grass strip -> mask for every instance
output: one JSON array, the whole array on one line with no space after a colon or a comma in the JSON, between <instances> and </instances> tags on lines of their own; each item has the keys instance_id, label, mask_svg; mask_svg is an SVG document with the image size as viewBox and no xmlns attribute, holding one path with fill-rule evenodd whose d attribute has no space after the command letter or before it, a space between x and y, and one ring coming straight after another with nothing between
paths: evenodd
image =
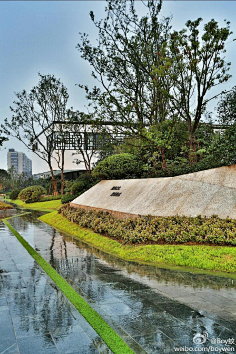
<instances>
[{"instance_id":1,"label":"grass strip","mask_svg":"<svg viewBox=\"0 0 236 354\"><path fill-rule=\"evenodd\" d=\"M23 216L29 214L31 214L31 212L26 212L18 214L5 218L4 218L3 222L5 220L11 219L17 217Z\"/></svg>"},{"instance_id":2,"label":"grass strip","mask_svg":"<svg viewBox=\"0 0 236 354\"><path fill-rule=\"evenodd\" d=\"M49 276L70 301L87 321L94 329L104 341L112 351L113 353L118 354L135 354L122 339L102 318L97 312L93 310L87 302L70 286L65 279L58 274L56 270L49 265L30 245L11 225L7 220L8 219L3 219L3 221L10 230L24 247L28 252L36 261Z\"/></svg>"},{"instance_id":3,"label":"grass strip","mask_svg":"<svg viewBox=\"0 0 236 354\"><path fill-rule=\"evenodd\" d=\"M40 202L31 203L27 203L27 204L19 199L15 200L11 200L10 199L6 200L18 206L23 208L36 210L43 211L48 211L50 212L59 208L62 204L61 205L61 200L55 200Z\"/></svg>"},{"instance_id":4,"label":"grass strip","mask_svg":"<svg viewBox=\"0 0 236 354\"><path fill-rule=\"evenodd\" d=\"M88 229L82 228L55 211L41 216L40 220L83 241L97 248L124 260L157 266L171 269L184 271L222 276L236 280L236 247L218 246L196 245L134 245L123 245L116 241L96 233Z\"/></svg>"}]
</instances>

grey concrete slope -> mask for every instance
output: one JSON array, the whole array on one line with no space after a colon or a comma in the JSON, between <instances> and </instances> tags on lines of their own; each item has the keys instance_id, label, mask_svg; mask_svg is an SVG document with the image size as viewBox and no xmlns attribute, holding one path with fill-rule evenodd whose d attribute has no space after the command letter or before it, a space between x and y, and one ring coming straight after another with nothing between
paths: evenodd
<instances>
[{"instance_id":1,"label":"grey concrete slope","mask_svg":"<svg viewBox=\"0 0 236 354\"><path fill-rule=\"evenodd\" d=\"M141 215L166 216L178 215L195 216L199 215L206 216L217 215L222 218L230 217L236 219L236 165L232 165L174 177L141 179L113 180L102 181L74 200L70 205L82 208L100 210L106 210L118 217L134 216Z\"/></svg>"}]
</instances>

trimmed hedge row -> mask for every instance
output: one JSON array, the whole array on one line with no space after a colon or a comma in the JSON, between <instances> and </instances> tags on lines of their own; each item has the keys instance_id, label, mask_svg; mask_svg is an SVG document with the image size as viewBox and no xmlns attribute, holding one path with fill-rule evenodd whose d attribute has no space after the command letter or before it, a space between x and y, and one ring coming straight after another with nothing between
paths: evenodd
<instances>
[{"instance_id":1,"label":"trimmed hedge row","mask_svg":"<svg viewBox=\"0 0 236 354\"><path fill-rule=\"evenodd\" d=\"M48 196L41 196L40 198L40 202L50 201L53 200L57 200L61 199L61 195L50 195Z\"/></svg>"},{"instance_id":2,"label":"trimmed hedge row","mask_svg":"<svg viewBox=\"0 0 236 354\"><path fill-rule=\"evenodd\" d=\"M166 243L170 244L179 243L177 244L190 243L224 245L236 245L236 220L228 219L221 219L217 216L213 216L209 218L200 216L196 217L170 216L172 217L138 217L134 219L129 218L123 219L117 219L108 213L100 211L88 211L71 207L67 204L62 206L58 211L69 220L83 227L89 228L100 234L111 237L124 244L161 244Z\"/></svg>"}]
</instances>

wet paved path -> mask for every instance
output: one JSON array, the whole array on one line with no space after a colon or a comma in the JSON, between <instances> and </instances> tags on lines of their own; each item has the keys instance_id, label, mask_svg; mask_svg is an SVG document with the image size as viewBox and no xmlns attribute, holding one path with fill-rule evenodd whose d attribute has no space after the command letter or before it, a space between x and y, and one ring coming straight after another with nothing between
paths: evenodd
<instances>
[{"instance_id":1,"label":"wet paved path","mask_svg":"<svg viewBox=\"0 0 236 354\"><path fill-rule=\"evenodd\" d=\"M211 341L218 338L221 340L236 339L236 291L234 282L229 279L163 270L145 266L137 266L120 261L68 237L36 219L37 213L9 220L13 226L90 304L130 346L137 353L174 353L176 348L185 347L183 352L212 347L211 353L217 353L226 346L221 343L212 345ZM0 249L0 267L4 270L8 252L12 253L14 262L8 264L8 274L1 273L2 282L3 310L12 318L21 354L27 354L23 346L32 338L36 349L28 353L98 353L110 353L108 348L58 290L54 288L48 277L43 273L18 242L2 224L1 235L6 246ZM193 337L198 334L202 335L207 331L206 344L197 344L193 342ZM41 351L36 348L45 345L48 351ZM18 351L6 351L6 353L18 353ZM23 321L22 316L31 318ZM0 354L4 351L0 345ZM9 287L13 287L17 290L12 291ZM235 347L230 346L232 352Z\"/></svg>"},{"instance_id":2,"label":"wet paved path","mask_svg":"<svg viewBox=\"0 0 236 354\"><path fill-rule=\"evenodd\" d=\"M0 303L0 354L53 354L66 353L71 354L94 353L112 353L103 341L66 298L55 286L49 277L41 269L15 237L1 221L0 222Z\"/></svg>"}]
</instances>

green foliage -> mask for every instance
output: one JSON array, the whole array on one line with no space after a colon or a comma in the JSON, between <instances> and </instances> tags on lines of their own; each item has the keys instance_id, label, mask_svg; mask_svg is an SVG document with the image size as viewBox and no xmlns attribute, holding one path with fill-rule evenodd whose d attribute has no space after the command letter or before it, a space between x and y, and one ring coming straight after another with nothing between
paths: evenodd
<instances>
[{"instance_id":1,"label":"green foliage","mask_svg":"<svg viewBox=\"0 0 236 354\"><path fill-rule=\"evenodd\" d=\"M54 75L43 75L39 73L39 81L37 85L32 88L29 92L23 91L16 93L16 99L11 107L12 117L8 121L7 117L1 127L6 135L15 137L25 145L28 149L37 154L38 157L47 162L49 168L51 171L53 156L53 139L52 141L54 127L53 122L58 121L65 120L67 108L66 107L69 96L66 88L60 80L55 78ZM57 193L56 185L54 182L54 192ZM55 178L52 174L52 181L55 182ZM38 134L41 130L42 134ZM51 139L47 139L50 135Z\"/></svg>"},{"instance_id":2,"label":"green foliage","mask_svg":"<svg viewBox=\"0 0 236 354\"><path fill-rule=\"evenodd\" d=\"M74 181L70 180L65 180L64 183L64 193L66 194L71 192L72 184L73 186Z\"/></svg>"},{"instance_id":3,"label":"green foliage","mask_svg":"<svg viewBox=\"0 0 236 354\"><path fill-rule=\"evenodd\" d=\"M221 28L216 20L212 19L201 28L202 18L187 22L184 29L180 31L171 31L170 18L160 19L160 13L162 2L148 1L146 5L147 13L143 10L142 17L138 16L135 6L135 2L109 0L105 9L106 17L99 21L91 11L90 18L98 30L98 40L96 46L92 45L86 33L81 33L81 40L78 46L81 56L92 66L92 76L99 82L105 83L102 88L94 87L91 91L87 86L83 86L90 104L94 109L94 115L101 121L112 121L117 126L122 127L125 136L151 140L150 146L156 145L153 157L154 162L162 154L162 169L166 170L166 161L168 157L164 156L167 151L173 148L176 144L171 143L172 134L157 129L156 140L153 127L168 120L178 119L184 121L188 136L191 164L197 160L204 152L203 147L198 148L196 142L196 133L209 101L221 94L216 92L209 98L212 89L218 85L228 81L231 76L229 72L231 63L225 61L225 46L231 33L230 28L230 23L226 21L225 26ZM147 124L149 128L145 135L144 128ZM200 151L197 157L196 149Z\"/></svg>"},{"instance_id":4,"label":"green foliage","mask_svg":"<svg viewBox=\"0 0 236 354\"><path fill-rule=\"evenodd\" d=\"M134 155L126 153L118 154L110 156L102 161L96 166L92 172L92 175L97 178L104 179L120 179L138 177L141 175L142 167L140 163Z\"/></svg>"},{"instance_id":5,"label":"green foliage","mask_svg":"<svg viewBox=\"0 0 236 354\"><path fill-rule=\"evenodd\" d=\"M209 160L213 163L223 166L224 165L231 165L236 163L236 152L235 154L236 148L236 123L233 124L226 129L225 129L223 133L217 135L211 146L210 146L208 151L209 155Z\"/></svg>"},{"instance_id":6,"label":"green foliage","mask_svg":"<svg viewBox=\"0 0 236 354\"><path fill-rule=\"evenodd\" d=\"M7 137L2 134L2 130L0 128L0 146L2 146L5 141L9 140Z\"/></svg>"},{"instance_id":7,"label":"green foliage","mask_svg":"<svg viewBox=\"0 0 236 354\"><path fill-rule=\"evenodd\" d=\"M177 243L183 244L188 242L202 244L228 245L232 245L236 246L236 221L229 219L224 220L214 216L208 218L199 216L194 218L192 217L182 217L178 216L166 217L138 217L134 219L129 218L123 219L117 219L108 213L103 212L89 211L82 209L78 209L65 205L60 208L59 212L70 220L83 227L89 228L101 234L109 236L124 244L141 244L152 243L150 244L166 243L170 244Z\"/></svg>"},{"instance_id":8,"label":"green foliage","mask_svg":"<svg viewBox=\"0 0 236 354\"><path fill-rule=\"evenodd\" d=\"M142 138L125 139L123 143L118 148L119 152L124 153L130 153L136 156L137 160L143 165L142 177L146 178L155 177L167 177L179 175L222 166L221 162L211 158L209 147L216 139L217 135L214 131L212 123L201 123L196 134L196 144L195 161L190 164L189 158L190 148L188 140L188 131L185 123L177 120L168 120L153 126L148 129L143 129L142 134Z\"/></svg>"},{"instance_id":9,"label":"green foliage","mask_svg":"<svg viewBox=\"0 0 236 354\"><path fill-rule=\"evenodd\" d=\"M182 31L173 31L168 44L170 52L169 54L172 60L170 69L163 78L170 76L174 77L173 93L170 97L170 104L177 111L180 118L186 121L189 133L191 149L195 152L195 133L209 101L221 94L220 92L209 98L209 93L215 86L228 81L231 76L229 73L231 63L225 62L225 45L229 37L232 33L230 30L230 22L226 22L226 27L219 27L218 22L213 19L206 23L201 31L200 26L202 19L201 17L194 21L187 21L186 26Z\"/></svg>"},{"instance_id":10,"label":"green foliage","mask_svg":"<svg viewBox=\"0 0 236 354\"><path fill-rule=\"evenodd\" d=\"M0 210L14 209L13 208L13 206L9 204L7 204L3 202L0 201Z\"/></svg>"},{"instance_id":11,"label":"green foliage","mask_svg":"<svg viewBox=\"0 0 236 354\"><path fill-rule=\"evenodd\" d=\"M61 201L59 200L55 200L39 202L36 202L25 204L22 200L18 199L12 202L16 205L17 205L21 208L31 209L35 210L44 211L50 211L58 209L61 205Z\"/></svg>"},{"instance_id":12,"label":"green foliage","mask_svg":"<svg viewBox=\"0 0 236 354\"><path fill-rule=\"evenodd\" d=\"M10 177L7 171L3 169L0 169L0 182L5 181L5 180L10 178Z\"/></svg>"},{"instance_id":13,"label":"green foliage","mask_svg":"<svg viewBox=\"0 0 236 354\"><path fill-rule=\"evenodd\" d=\"M17 199L19 194L21 191L20 189L16 189L12 191L11 191L9 195L9 198L12 200L16 200Z\"/></svg>"},{"instance_id":14,"label":"green foliage","mask_svg":"<svg viewBox=\"0 0 236 354\"><path fill-rule=\"evenodd\" d=\"M59 200L61 199L61 195L49 195L51 196L46 196L40 197L40 202L43 202L55 200Z\"/></svg>"},{"instance_id":15,"label":"green foliage","mask_svg":"<svg viewBox=\"0 0 236 354\"><path fill-rule=\"evenodd\" d=\"M96 178L89 173L82 173L73 183L70 190L73 195L77 195L77 196L81 194L92 187L93 186L100 181L100 180Z\"/></svg>"},{"instance_id":16,"label":"green foliage","mask_svg":"<svg viewBox=\"0 0 236 354\"><path fill-rule=\"evenodd\" d=\"M234 86L231 91L225 94L222 94L221 100L218 102L217 109L217 115L220 123L223 124L232 124L236 123L236 86Z\"/></svg>"},{"instance_id":17,"label":"green foliage","mask_svg":"<svg viewBox=\"0 0 236 354\"><path fill-rule=\"evenodd\" d=\"M165 120L169 113L169 95L173 85L170 76L164 81L161 76L153 74L152 70L153 66L162 66L166 64L158 54L166 47L170 29L170 18L159 19L162 2L152 0L143 4L142 17L137 14L135 1L117 1L109 0L105 9L106 14L103 20L97 20L91 11L90 15L91 19L98 31L98 39L96 47L91 44L86 33L81 33L81 40L78 46L81 56L92 66L92 76L99 82L106 82L101 89L96 86L91 90L86 86L79 85L84 89L97 117L101 120L114 121L118 127L124 126L132 134L134 126L142 128L146 122L151 125ZM156 87L152 84L155 79Z\"/></svg>"},{"instance_id":18,"label":"green foliage","mask_svg":"<svg viewBox=\"0 0 236 354\"><path fill-rule=\"evenodd\" d=\"M67 184L71 187L69 188L70 194L66 194L62 196L61 200L62 204L68 203L72 201L77 197L93 186L100 181L100 180L94 177L89 173L83 173L71 184L72 183Z\"/></svg>"},{"instance_id":19,"label":"green foliage","mask_svg":"<svg viewBox=\"0 0 236 354\"><path fill-rule=\"evenodd\" d=\"M61 203L64 204L68 203L72 201L80 195L82 193L77 193L79 194L72 194L74 195L69 194L63 195L61 198Z\"/></svg>"},{"instance_id":20,"label":"green foliage","mask_svg":"<svg viewBox=\"0 0 236 354\"><path fill-rule=\"evenodd\" d=\"M4 169L0 169L0 190L1 188L3 192L4 191L8 189L9 191L10 187L10 174L5 170Z\"/></svg>"},{"instance_id":21,"label":"green foliage","mask_svg":"<svg viewBox=\"0 0 236 354\"><path fill-rule=\"evenodd\" d=\"M24 189L19 193L18 198L24 202L27 203L33 203L39 201L42 194L46 194L46 189L41 186L39 186L35 185L37 186L31 186Z\"/></svg>"},{"instance_id":22,"label":"green foliage","mask_svg":"<svg viewBox=\"0 0 236 354\"><path fill-rule=\"evenodd\" d=\"M84 190L86 187L86 183L83 181L79 180L79 181L73 183L71 190L71 193L74 195L84 191Z\"/></svg>"}]
</instances>

